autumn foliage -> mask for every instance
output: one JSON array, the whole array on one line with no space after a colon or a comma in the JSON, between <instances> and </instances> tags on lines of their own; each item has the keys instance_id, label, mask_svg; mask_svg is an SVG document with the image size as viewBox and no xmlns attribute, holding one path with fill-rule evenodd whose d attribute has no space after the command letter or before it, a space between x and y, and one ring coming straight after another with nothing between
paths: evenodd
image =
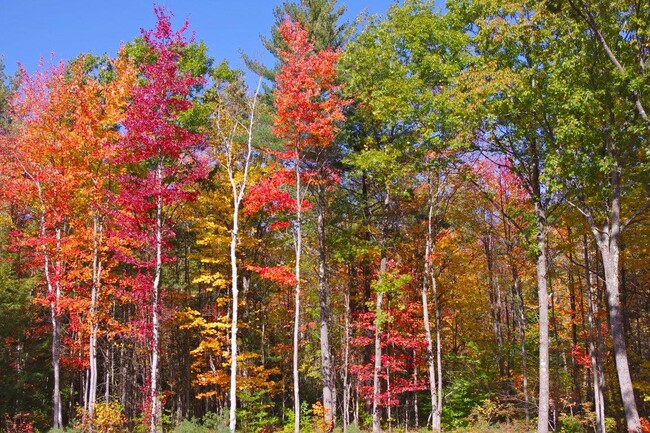
<instances>
[{"instance_id":1,"label":"autumn foliage","mask_svg":"<svg viewBox=\"0 0 650 433\"><path fill-rule=\"evenodd\" d=\"M268 85L253 93L246 74L209 58L206 46L162 7L154 7L156 25L120 47L115 56L86 54L30 71L20 67L14 79L0 85L0 430L23 432L72 427L85 431L214 431L271 432L298 428L305 432L434 430L449 431L530 431L539 419L539 432L618 431L650 432L650 275L647 264L650 248L647 60L648 4L614 1L605 8L593 2L449 2L444 16L430 2L410 0L392 6L385 17L366 21L353 33L332 0L287 2L279 8L269 44L278 67L264 70Z\"/></svg>"}]
</instances>

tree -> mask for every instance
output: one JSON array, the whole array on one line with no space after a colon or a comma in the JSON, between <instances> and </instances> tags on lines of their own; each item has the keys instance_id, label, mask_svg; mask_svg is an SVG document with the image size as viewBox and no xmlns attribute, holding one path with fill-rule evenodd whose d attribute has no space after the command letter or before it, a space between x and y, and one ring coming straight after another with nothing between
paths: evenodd
<instances>
[{"instance_id":1,"label":"tree","mask_svg":"<svg viewBox=\"0 0 650 433\"><path fill-rule=\"evenodd\" d=\"M159 380L161 311L163 306L161 295L162 262L169 260L164 253L170 235L171 215L173 207L193 197L188 186L206 173L195 151L202 143L202 136L189 131L180 124L180 117L193 106L189 99L194 87L202 83L202 79L180 69L179 60L188 44L184 35L187 23L178 31L172 31L170 17L163 8L154 8L158 21L155 29L142 33L146 56L140 71L143 84L132 89L133 100L126 112L124 123L126 134L118 144L120 152L117 157L117 162L131 165L132 171L120 177L121 189L118 202L121 207L119 218L123 238L131 240L131 249L122 258L133 266L136 273L132 280L133 288L148 304L146 310L150 317L150 335L150 371L147 397L149 429L153 433L159 431L162 411Z\"/></svg>"},{"instance_id":2,"label":"tree","mask_svg":"<svg viewBox=\"0 0 650 433\"><path fill-rule=\"evenodd\" d=\"M309 39L314 43L316 51L327 49L341 49L349 38L351 34L352 28L348 23L338 24L338 22L346 10L345 6L337 7L336 0L301 0L297 2L285 0L281 5L275 7L273 12L275 21L271 31L271 39L261 37L263 45L280 63L271 69L243 53L243 57L247 67L260 76L274 82L282 61L280 52L288 48L285 40L280 31L281 24L287 19L300 24L308 31Z\"/></svg>"},{"instance_id":3,"label":"tree","mask_svg":"<svg viewBox=\"0 0 650 433\"><path fill-rule=\"evenodd\" d=\"M31 76L21 69L21 85L12 103L16 123L4 146L5 169L9 174L9 184L12 191L21 191L12 200L19 201L22 209L29 209L36 221L36 233L24 234L21 241L33 248L33 264L42 270L45 293L42 299L49 308L52 331L51 353L53 374L53 426L63 428L62 413L60 367L62 347L62 298L65 294L67 279L66 268L68 260L75 254L65 247L70 230L73 191L79 186L79 174L74 156L74 144L69 134L69 124L74 122L69 115L74 110L75 102L66 81L65 64L59 64Z\"/></svg>"},{"instance_id":4,"label":"tree","mask_svg":"<svg viewBox=\"0 0 650 433\"><path fill-rule=\"evenodd\" d=\"M547 432L549 425L549 344L548 271L547 252L549 223L548 219L557 205L557 197L548 186L548 155L555 142L554 124L548 120L552 113L549 108L550 102L542 97L548 85L546 78L552 60L548 55L547 45L554 39L549 27L541 25L532 25L539 17L532 13L532 5L516 2L496 5L477 1L471 23L476 27L476 36L471 45L477 49L477 63L467 70L460 79L459 87L473 93L482 95L470 104L474 113L481 113L469 131L470 136L480 131L472 140L488 159L504 158L506 165L518 178L526 190L535 209L535 217L537 226L535 252L537 264L537 279L539 310L539 364L538 433Z\"/></svg>"},{"instance_id":5,"label":"tree","mask_svg":"<svg viewBox=\"0 0 650 433\"><path fill-rule=\"evenodd\" d=\"M549 0L546 5L549 11L556 13L564 13L580 26L589 30L593 41L599 45L602 51L596 54L603 60L607 60L614 69L613 74L621 85L617 87L617 92L623 103L631 109L630 103L634 104L634 110L648 130L650 130L650 119L646 111L648 100L648 85L644 78L647 74L648 61L650 57L650 50L647 43L648 33L648 18L650 14L650 8L647 4L634 2L627 0L616 1L606 4L591 4L591 2L580 0L574 0L561 4Z\"/></svg>"},{"instance_id":6,"label":"tree","mask_svg":"<svg viewBox=\"0 0 650 433\"><path fill-rule=\"evenodd\" d=\"M424 277L422 289L424 328L429 330L428 337L431 351L428 355L430 391L432 402L432 427L434 431L440 430L442 408L441 381L442 372L439 335L435 351L431 335L426 292L430 289L435 290L434 271L431 267L431 257L436 228L434 221L445 199L453 189L447 185L441 185L436 196L433 185L452 165L456 131L451 109L452 81L463 67L466 57L463 51L466 37L463 30L452 20L434 14L434 3L423 1L408 1L402 6L392 6L385 21L374 22L351 44L345 57L346 75L351 93L358 101L350 126L354 133L361 131L357 152L348 158L356 168L365 170L369 178L382 182L385 218L390 213L391 201L408 200L413 183L405 180L421 177L433 183L426 188L430 193L425 205L431 214L427 220L431 229L424 238ZM379 430L379 414L377 412L372 430ZM382 234L394 222L383 220ZM409 217L401 216L396 221Z\"/></svg>"},{"instance_id":7,"label":"tree","mask_svg":"<svg viewBox=\"0 0 650 433\"><path fill-rule=\"evenodd\" d=\"M623 236L626 229L650 209L650 202L647 198L648 170L647 139L647 118L643 114L643 96L647 86L630 82L635 80L625 74L625 70L617 67L613 69L605 56L593 57L601 49L608 49L602 31L598 29L593 13L583 4L585 17L590 24L591 34L580 35L580 45L564 44L558 46L564 56L571 56L574 60L566 64L558 61L551 77L557 111L556 126L557 143L554 152L553 165L555 169L556 187L582 216L593 236L601 256L606 287L610 329L614 345L614 355L620 391L628 430L634 432L642 431L630 372L624 326L624 306L621 300L620 254ZM636 10L631 31L620 44L627 58L636 58L644 65L645 49L631 52L634 43L627 39L643 38L643 26L638 20L645 12ZM617 26L609 21L607 36L618 39L613 33ZM615 10L606 20L617 21L622 11ZM567 73L571 73L572 81L560 82ZM572 36L574 30L570 27L563 30ZM636 110L630 108L630 101L635 102Z\"/></svg>"},{"instance_id":8,"label":"tree","mask_svg":"<svg viewBox=\"0 0 650 433\"><path fill-rule=\"evenodd\" d=\"M299 432L299 415L300 411L298 369L298 338L300 319L300 262L302 251L302 223L304 208L303 198L310 183L327 182L328 178L322 178L320 151L330 146L337 131L337 124L343 120L343 108L346 102L339 96L335 68L339 53L331 49L316 51L314 46L309 40L307 31L299 24L287 20L281 24L280 31L289 49L280 51L282 66L276 78L277 82L274 105L277 112L274 119L274 134L282 140L286 151L280 154L281 159L294 174L293 184L295 188L293 230L295 261L295 301L293 355L295 432ZM323 394L326 422L333 426L335 410L334 399L335 395L330 351L327 320L330 314L324 310L321 316L321 342L323 381ZM321 311L328 308L325 294L321 291Z\"/></svg>"},{"instance_id":9,"label":"tree","mask_svg":"<svg viewBox=\"0 0 650 433\"><path fill-rule=\"evenodd\" d=\"M240 74L228 70L225 64L217 70L223 83L214 108L212 137L214 153L213 157L226 170L231 189L232 211L230 250L231 282L232 310L230 339L231 345L230 353L231 359L230 384L230 402L229 425L230 431L234 433L236 428L237 390L238 318L239 289L238 285L239 273L237 251L239 240L240 209L245 195L253 153L253 136L257 101L261 81L251 99L245 94L246 90Z\"/></svg>"}]
</instances>

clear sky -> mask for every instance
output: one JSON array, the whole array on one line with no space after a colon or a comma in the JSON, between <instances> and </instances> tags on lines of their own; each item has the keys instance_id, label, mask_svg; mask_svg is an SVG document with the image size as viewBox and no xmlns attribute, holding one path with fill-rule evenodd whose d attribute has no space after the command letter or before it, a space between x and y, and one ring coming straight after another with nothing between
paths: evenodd
<instances>
[{"instance_id":1,"label":"clear sky","mask_svg":"<svg viewBox=\"0 0 650 433\"><path fill-rule=\"evenodd\" d=\"M114 55L122 42L130 41L140 34L140 28L152 28L154 24L153 0L0 0L0 55L4 56L5 70L8 76L16 72L18 61L31 73L36 69L42 56L47 64L52 56L55 61L72 59L81 53L108 54ZM260 34L268 36L273 22L273 8L283 1L278 0L159 0L155 2L174 13L174 22L178 27L188 17L190 21L190 30L195 32L197 40L203 40L207 44L210 54L218 62L226 57L234 67L244 68L239 50L270 65L273 61L260 42ZM394 0L339 0L339 4L347 7L346 19L351 21L365 9L371 14L383 15Z\"/></svg>"}]
</instances>

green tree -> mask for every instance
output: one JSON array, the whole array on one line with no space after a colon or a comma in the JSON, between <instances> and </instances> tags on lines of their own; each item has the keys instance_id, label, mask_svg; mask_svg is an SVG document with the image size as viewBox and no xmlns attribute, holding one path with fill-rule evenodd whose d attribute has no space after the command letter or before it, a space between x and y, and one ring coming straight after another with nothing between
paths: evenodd
<instances>
[{"instance_id":1,"label":"green tree","mask_svg":"<svg viewBox=\"0 0 650 433\"><path fill-rule=\"evenodd\" d=\"M647 118L644 113L645 97L650 90L645 71L647 44L644 37L650 30L648 23L639 21L647 14L647 5L634 7L626 2L614 2L607 10L580 2L569 2L576 11L581 11L590 31L582 33L580 22L572 22L566 26L558 26L557 33L562 35L556 47L554 67L549 82L557 113L555 117L556 145L553 152L553 177L566 199L582 216L597 245L603 263L610 328L613 341L614 359L628 431L641 432L641 426L631 378L624 327L625 310L621 298L621 248L623 235L627 228L649 210L648 185L650 181ZM618 63L638 64L634 73ZM630 24L622 28L621 18L629 15ZM615 55L610 50L611 43L619 50Z\"/></svg>"},{"instance_id":2,"label":"green tree","mask_svg":"<svg viewBox=\"0 0 650 433\"><path fill-rule=\"evenodd\" d=\"M316 50L330 49L338 49L343 47L349 38L353 29L348 22L338 23L345 12L345 6L337 6L337 0L305 0L293 1L285 0L282 4L275 7L273 13L275 21L271 29L271 38L261 37L263 45L279 62L274 66L269 67L243 53L243 57L247 67L260 76L274 83L275 77L279 70L281 61L280 50L286 50L287 46L279 30L280 25L285 19L289 19L300 24L307 29L310 40L313 41Z\"/></svg>"},{"instance_id":3,"label":"green tree","mask_svg":"<svg viewBox=\"0 0 650 433\"><path fill-rule=\"evenodd\" d=\"M434 272L430 261L434 230L434 214L453 188L447 185L435 191L433 187L444 175L454 158L449 156L457 144L452 98L454 77L465 67L467 36L452 16L441 16L435 12L434 2L408 0L404 5L391 7L385 20L371 23L349 46L343 63L349 94L356 98L348 129L348 138L354 151L347 159L361 180L361 190L365 211L366 224L376 224L370 235L380 252L380 276L384 273L386 256L403 223L402 219L412 217L399 212L400 203L411 199L416 183L412 181L419 176L427 180L428 233L426 239L424 268L427 275L422 290L424 325L427 332L430 392L432 403L432 430L440 431L442 404L442 378L439 311L436 307L436 350L430 332L426 291L432 289L438 307ZM380 325L375 333L375 374L373 388L373 431L379 431L380 417L377 399L380 393L378 375L381 365ZM384 294L377 291L375 305L377 317L381 316Z\"/></svg>"},{"instance_id":4,"label":"green tree","mask_svg":"<svg viewBox=\"0 0 650 433\"><path fill-rule=\"evenodd\" d=\"M532 247L536 256L539 318L539 363L538 432L547 432L549 425L549 345L548 264L547 254L549 219L559 202L558 194L553 194L548 185L549 155L556 142L553 119L553 101L547 97L549 69L554 59L550 55L549 45L554 47L553 24L546 22L537 12L533 3L514 1L496 3L488 1L465 2L460 0L450 7L451 11L465 16L474 36L470 48L475 54L475 61L463 74L458 83L459 92L468 104L467 139L473 142L476 149L489 159L503 160L505 165L517 176L527 191L535 210L536 228L536 242Z\"/></svg>"}]
</instances>

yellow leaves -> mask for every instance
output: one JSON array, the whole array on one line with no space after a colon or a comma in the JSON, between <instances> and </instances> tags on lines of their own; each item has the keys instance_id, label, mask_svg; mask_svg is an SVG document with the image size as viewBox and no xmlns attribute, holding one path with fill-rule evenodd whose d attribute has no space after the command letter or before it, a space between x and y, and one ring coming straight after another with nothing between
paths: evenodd
<instances>
[{"instance_id":1,"label":"yellow leaves","mask_svg":"<svg viewBox=\"0 0 650 433\"><path fill-rule=\"evenodd\" d=\"M89 413L79 406L78 411L78 421L74 426L81 431L93 431L103 433L116 433L124 430L124 425L128 422L124 413L124 409L119 403L115 402L103 403L105 402L97 402L95 407L93 420L89 417Z\"/></svg>"},{"instance_id":2,"label":"yellow leaves","mask_svg":"<svg viewBox=\"0 0 650 433\"><path fill-rule=\"evenodd\" d=\"M202 274L194 278L192 281L193 284L203 284L207 285L206 291L211 291L217 288L226 288L228 281L224 279L222 274L218 272L214 273L208 273ZM203 259L205 260L200 260L204 263L215 263L216 261L208 259Z\"/></svg>"},{"instance_id":3,"label":"yellow leaves","mask_svg":"<svg viewBox=\"0 0 650 433\"><path fill-rule=\"evenodd\" d=\"M203 334L211 334L217 330L226 330L230 327L228 318L224 317L220 318L220 321L214 322L209 322L203 317L199 311L189 308L176 314L176 318L181 323L180 328L184 330L193 329L198 329Z\"/></svg>"},{"instance_id":4,"label":"yellow leaves","mask_svg":"<svg viewBox=\"0 0 650 433\"><path fill-rule=\"evenodd\" d=\"M200 339L198 346L189 353L194 360L191 366L191 370L195 375L194 384L207 389L197 394L196 398L224 398L229 385L231 360L229 342L230 318L224 315L219 317L215 320L210 320L202 315L199 311L188 308L176 314L176 320L180 323L179 328L185 330L193 330L198 332ZM243 352L238 355L239 376L238 385L238 390L257 390L261 388L267 389L272 393L277 392L277 385L275 381L271 380L271 376L280 374L277 369L267 369L259 364L261 355L255 353Z\"/></svg>"}]
</instances>

